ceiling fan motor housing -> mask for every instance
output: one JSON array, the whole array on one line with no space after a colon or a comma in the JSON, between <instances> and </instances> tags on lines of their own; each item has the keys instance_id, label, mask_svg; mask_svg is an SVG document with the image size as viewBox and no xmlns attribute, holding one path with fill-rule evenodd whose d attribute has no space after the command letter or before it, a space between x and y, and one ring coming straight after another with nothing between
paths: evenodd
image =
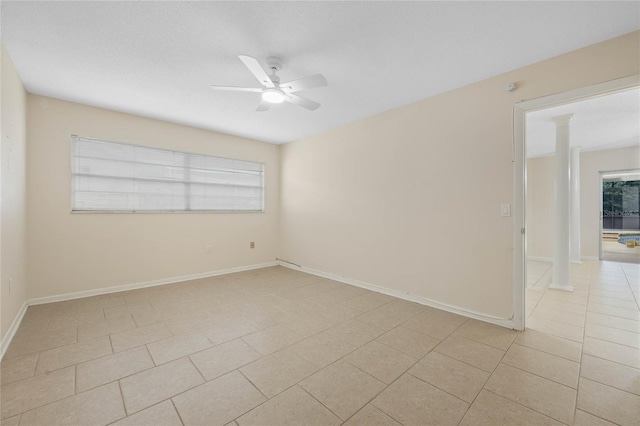
<instances>
[{"instance_id":1,"label":"ceiling fan motor housing","mask_svg":"<svg viewBox=\"0 0 640 426\"><path fill-rule=\"evenodd\" d=\"M267 58L267 63L270 69L272 70L279 71L281 70L283 66L283 62L280 58L273 56Z\"/></svg>"},{"instance_id":2,"label":"ceiling fan motor housing","mask_svg":"<svg viewBox=\"0 0 640 426\"><path fill-rule=\"evenodd\" d=\"M272 73L268 76L277 87L280 83L280 77L275 73L281 70L283 66L282 61L280 58L272 56L267 58L267 63Z\"/></svg>"}]
</instances>

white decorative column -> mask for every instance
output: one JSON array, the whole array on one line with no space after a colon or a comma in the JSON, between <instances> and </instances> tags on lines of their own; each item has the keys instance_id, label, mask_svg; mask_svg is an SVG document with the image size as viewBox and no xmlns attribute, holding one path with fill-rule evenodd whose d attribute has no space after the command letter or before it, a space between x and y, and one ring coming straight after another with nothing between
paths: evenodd
<instances>
[{"instance_id":1,"label":"white decorative column","mask_svg":"<svg viewBox=\"0 0 640 426\"><path fill-rule=\"evenodd\" d=\"M570 193L570 124L573 114L567 114L552 118L556 125L556 148L555 152L556 160L554 223L554 238L553 271L552 282L549 288L566 291L573 291L569 278L570 222L570 205L569 201Z\"/></svg>"},{"instance_id":2,"label":"white decorative column","mask_svg":"<svg viewBox=\"0 0 640 426\"><path fill-rule=\"evenodd\" d=\"M581 230L580 217L580 153L581 147L571 147L570 150L570 233L570 263L581 264L580 234Z\"/></svg>"}]
</instances>

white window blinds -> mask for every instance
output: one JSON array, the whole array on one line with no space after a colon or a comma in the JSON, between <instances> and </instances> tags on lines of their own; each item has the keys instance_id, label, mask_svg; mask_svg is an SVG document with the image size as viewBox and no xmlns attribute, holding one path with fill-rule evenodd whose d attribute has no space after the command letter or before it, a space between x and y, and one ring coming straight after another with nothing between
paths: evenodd
<instances>
[{"instance_id":1,"label":"white window blinds","mask_svg":"<svg viewBox=\"0 0 640 426\"><path fill-rule=\"evenodd\" d=\"M264 188L264 165L260 163L165 150L72 136L72 211L107 211L112 212L189 211L263 212Z\"/></svg>"}]
</instances>

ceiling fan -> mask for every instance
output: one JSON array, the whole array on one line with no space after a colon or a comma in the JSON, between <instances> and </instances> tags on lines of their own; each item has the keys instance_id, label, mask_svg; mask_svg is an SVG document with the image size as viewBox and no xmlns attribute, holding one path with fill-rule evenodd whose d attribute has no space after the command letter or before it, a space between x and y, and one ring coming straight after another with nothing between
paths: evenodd
<instances>
[{"instance_id":1,"label":"ceiling fan","mask_svg":"<svg viewBox=\"0 0 640 426\"><path fill-rule=\"evenodd\" d=\"M316 102L295 94L295 92L326 86L328 83L324 76L319 74L285 83L280 83L280 79L276 72L282 70L282 59L275 57L269 57L266 61L272 74L268 75L255 58L244 55L239 55L240 60L246 65L249 70L260 82L264 87L258 88L223 86L212 85L211 88L217 90L254 92L262 94L262 99L256 110L259 111L267 111L271 105L283 102L288 102L313 111L320 107L320 104Z\"/></svg>"}]
</instances>

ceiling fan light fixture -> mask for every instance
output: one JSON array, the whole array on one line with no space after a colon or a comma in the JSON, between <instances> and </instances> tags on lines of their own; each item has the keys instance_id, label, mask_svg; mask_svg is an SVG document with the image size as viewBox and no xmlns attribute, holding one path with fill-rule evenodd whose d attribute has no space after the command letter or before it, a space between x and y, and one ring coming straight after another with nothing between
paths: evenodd
<instances>
[{"instance_id":1,"label":"ceiling fan light fixture","mask_svg":"<svg viewBox=\"0 0 640 426\"><path fill-rule=\"evenodd\" d=\"M284 101L285 97L284 93L280 90L272 88L268 88L263 91L262 95L262 99L267 102L276 104L277 103L281 103Z\"/></svg>"},{"instance_id":2,"label":"ceiling fan light fixture","mask_svg":"<svg viewBox=\"0 0 640 426\"><path fill-rule=\"evenodd\" d=\"M260 83L263 87L259 88L251 87L239 87L210 85L212 89L219 90L261 93L262 99L255 111L268 111L271 104L275 104L286 102L313 111L320 107L320 103L311 100L303 97L296 94L296 92L321 87L327 86L327 80L320 74L318 74L296 80L290 81L281 85L280 80L276 72L282 69L282 63L281 59L274 57L266 58L271 72L269 76L262 66L255 58L244 55L239 55L240 59L248 69Z\"/></svg>"}]
</instances>

